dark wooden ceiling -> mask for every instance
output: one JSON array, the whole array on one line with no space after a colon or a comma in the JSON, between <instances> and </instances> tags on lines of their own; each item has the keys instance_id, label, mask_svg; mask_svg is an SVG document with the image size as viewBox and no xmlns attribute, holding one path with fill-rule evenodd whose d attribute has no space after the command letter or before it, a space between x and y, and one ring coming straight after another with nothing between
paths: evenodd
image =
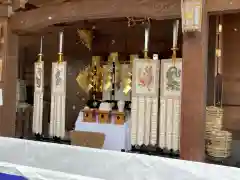
<instances>
[{"instance_id":1,"label":"dark wooden ceiling","mask_svg":"<svg viewBox=\"0 0 240 180\"><path fill-rule=\"evenodd\" d=\"M124 19L116 19L94 20L85 22L81 21L68 24L62 24L55 26L51 26L33 34L31 38L28 34L28 36L24 36L25 40L22 41L21 40L22 45L26 46L35 44L39 39L40 35L44 34L47 38L54 39L50 37L56 37L56 35L60 30L64 30L68 42L76 44L79 39L77 35L77 29L93 29L94 37L94 44L109 44L113 42L117 44L119 43L123 46L136 46L136 49L142 47L144 42L144 25L139 24L132 27L128 27L128 20L123 18ZM166 20L162 21L151 21L150 42L150 49L155 52L162 52L167 50L165 49L170 49L172 45L173 24L174 20ZM178 43L181 47L182 40L181 31L181 27L179 27L179 39ZM57 40L55 39L56 42L46 40L46 44L56 44ZM26 40L27 37L30 40ZM127 43L129 45L123 45Z\"/></svg>"}]
</instances>

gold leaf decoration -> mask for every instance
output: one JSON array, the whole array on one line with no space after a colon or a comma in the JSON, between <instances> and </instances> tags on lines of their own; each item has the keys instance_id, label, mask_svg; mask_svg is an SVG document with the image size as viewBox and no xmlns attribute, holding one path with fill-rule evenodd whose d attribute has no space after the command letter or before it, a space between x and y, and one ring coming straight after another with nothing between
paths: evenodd
<instances>
[{"instance_id":1,"label":"gold leaf decoration","mask_svg":"<svg viewBox=\"0 0 240 180\"><path fill-rule=\"evenodd\" d=\"M132 69L132 64L134 60L134 59L138 57L138 55L130 55L130 72L127 73L123 80L123 93L126 95L131 91L132 87L132 71L131 73Z\"/></svg>"},{"instance_id":2,"label":"gold leaf decoration","mask_svg":"<svg viewBox=\"0 0 240 180\"><path fill-rule=\"evenodd\" d=\"M93 38L92 31L86 30L84 30L78 29L77 32L79 39L80 37L80 42L84 45L90 50L91 50L92 46L92 42Z\"/></svg>"},{"instance_id":3,"label":"gold leaf decoration","mask_svg":"<svg viewBox=\"0 0 240 180\"><path fill-rule=\"evenodd\" d=\"M89 71L89 67L86 67L84 70L80 71L76 79L77 82L80 88L83 89L87 94L89 90L89 82L88 77Z\"/></svg>"},{"instance_id":4,"label":"gold leaf decoration","mask_svg":"<svg viewBox=\"0 0 240 180\"><path fill-rule=\"evenodd\" d=\"M116 89L120 89L121 79L121 67L120 63L118 59L118 54L117 52L113 52L113 54L112 52L108 58L108 65L106 70L107 75L104 85L104 89L105 91L110 90L111 90L110 88L112 83L114 83L116 85ZM113 72L113 62L115 65L115 72ZM112 77L113 74L115 74L115 77ZM114 79L114 82L112 82L112 79Z\"/></svg>"}]
</instances>

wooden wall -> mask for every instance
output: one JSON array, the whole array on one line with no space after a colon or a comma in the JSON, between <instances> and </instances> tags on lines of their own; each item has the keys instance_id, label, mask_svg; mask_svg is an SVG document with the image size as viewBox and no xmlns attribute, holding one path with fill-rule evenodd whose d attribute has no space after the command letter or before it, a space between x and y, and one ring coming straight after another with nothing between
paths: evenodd
<instances>
[{"instance_id":1,"label":"wooden wall","mask_svg":"<svg viewBox=\"0 0 240 180\"><path fill-rule=\"evenodd\" d=\"M240 19L240 14L230 14L228 15L224 15L223 32L223 63L224 85L224 89L223 98L225 113L224 120L224 124L225 128L235 131L240 130L240 24L239 17Z\"/></svg>"}]
</instances>

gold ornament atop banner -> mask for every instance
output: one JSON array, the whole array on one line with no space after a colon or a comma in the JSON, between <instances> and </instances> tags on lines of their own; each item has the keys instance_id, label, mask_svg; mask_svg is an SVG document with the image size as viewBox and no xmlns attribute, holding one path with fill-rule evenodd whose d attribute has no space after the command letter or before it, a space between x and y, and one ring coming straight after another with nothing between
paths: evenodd
<instances>
[{"instance_id":1,"label":"gold ornament atop banner","mask_svg":"<svg viewBox=\"0 0 240 180\"><path fill-rule=\"evenodd\" d=\"M129 72L124 76L123 81L123 93L126 95L131 91L132 87L132 73L131 71ZM130 55L130 68L132 71L132 64L134 59L138 57L138 55Z\"/></svg>"},{"instance_id":2,"label":"gold ornament atop banner","mask_svg":"<svg viewBox=\"0 0 240 180\"><path fill-rule=\"evenodd\" d=\"M203 0L181 0L181 4L182 24L182 31L184 32L188 32L201 31L202 23L202 8Z\"/></svg>"},{"instance_id":3,"label":"gold ornament atop banner","mask_svg":"<svg viewBox=\"0 0 240 180\"><path fill-rule=\"evenodd\" d=\"M59 48L58 59L58 63L62 63L63 59L63 32L60 32L59 35Z\"/></svg>"},{"instance_id":4,"label":"gold ornament atop banner","mask_svg":"<svg viewBox=\"0 0 240 180\"><path fill-rule=\"evenodd\" d=\"M79 39L80 37L80 42L90 50L91 50L93 37L92 32L93 31L87 30L82 30L78 29L77 32Z\"/></svg>"},{"instance_id":5,"label":"gold ornament atop banner","mask_svg":"<svg viewBox=\"0 0 240 180\"><path fill-rule=\"evenodd\" d=\"M106 71L107 69L107 76L104 85L104 89L105 91L109 90L113 90L110 88L113 82L115 86L116 84L116 89L120 89L121 78L121 66L118 60L118 53L116 52L112 53L111 53L108 59L108 65Z\"/></svg>"},{"instance_id":6,"label":"gold ornament atop banner","mask_svg":"<svg viewBox=\"0 0 240 180\"><path fill-rule=\"evenodd\" d=\"M177 49L178 34L179 24L179 20L176 20L176 22L174 22L173 29L173 45L171 50L173 51L172 58L172 62L175 67L175 65L177 56L177 52L178 48Z\"/></svg>"}]
</instances>

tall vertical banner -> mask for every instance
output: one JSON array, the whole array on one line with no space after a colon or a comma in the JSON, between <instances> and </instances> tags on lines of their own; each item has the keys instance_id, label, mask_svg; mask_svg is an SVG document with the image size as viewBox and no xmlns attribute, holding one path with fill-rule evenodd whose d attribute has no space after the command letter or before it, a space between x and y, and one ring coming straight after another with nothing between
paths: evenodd
<instances>
[{"instance_id":1,"label":"tall vertical banner","mask_svg":"<svg viewBox=\"0 0 240 180\"><path fill-rule=\"evenodd\" d=\"M67 63L65 62L55 62L53 63L52 64L52 75L51 94L51 107L50 126L50 136L54 136L63 138L65 135L65 120L66 92L66 79Z\"/></svg>"},{"instance_id":2,"label":"tall vertical banner","mask_svg":"<svg viewBox=\"0 0 240 180\"><path fill-rule=\"evenodd\" d=\"M171 59L165 59L161 60L161 76L160 99L160 106L159 129L159 143L160 148L164 148L171 149L175 151L179 150L180 146L179 147L180 133L180 121L181 95L182 63L182 59L177 58L174 66Z\"/></svg>"},{"instance_id":3,"label":"tall vertical banner","mask_svg":"<svg viewBox=\"0 0 240 180\"><path fill-rule=\"evenodd\" d=\"M38 60L34 65L34 102L33 117L32 130L35 135L42 135L42 130L43 112L43 105L44 87L44 62L42 61L43 51L42 53L43 47L43 36L41 37L40 46L40 51L38 55Z\"/></svg>"},{"instance_id":4,"label":"tall vertical banner","mask_svg":"<svg viewBox=\"0 0 240 180\"><path fill-rule=\"evenodd\" d=\"M50 128L49 132L50 136L54 137L63 138L65 137L65 117L66 109L65 111L66 101L66 82L67 64L63 59L63 32L59 32L59 46L58 61L52 63L52 74L51 95L51 103L50 124Z\"/></svg>"},{"instance_id":5,"label":"tall vertical banner","mask_svg":"<svg viewBox=\"0 0 240 180\"><path fill-rule=\"evenodd\" d=\"M44 87L44 62L42 61L38 61L40 62L35 62L34 71L34 101L33 118L33 122L32 127L33 133L38 134L42 134L42 128L43 110L43 105Z\"/></svg>"},{"instance_id":6,"label":"tall vertical banner","mask_svg":"<svg viewBox=\"0 0 240 180\"><path fill-rule=\"evenodd\" d=\"M136 58L133 62L132 91L132 101L131 116L132 114L131 121L131 145L157 145L157 130L158 108L159 76L159 72L160 62L156 57L156 60L150 59L140 59Z\"/></svg>"}]
</instances>

